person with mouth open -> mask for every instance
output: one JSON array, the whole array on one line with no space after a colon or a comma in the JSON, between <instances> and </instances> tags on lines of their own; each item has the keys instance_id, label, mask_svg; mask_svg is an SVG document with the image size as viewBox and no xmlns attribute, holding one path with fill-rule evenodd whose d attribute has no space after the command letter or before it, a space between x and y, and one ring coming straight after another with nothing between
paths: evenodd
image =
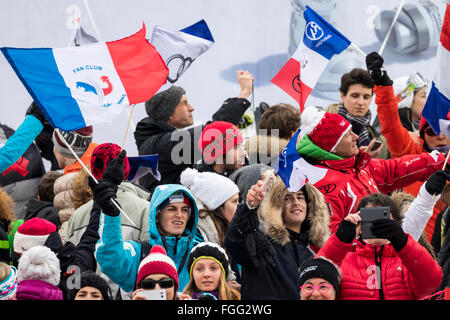
<instances>
[{"instance_id":1,"label":"person with mouth open","mask_svg":"<svg viewBox=\"0 0 450 320\"><path fill-rule=\"evenodd\" d=\"M418 181L425 181L434 172L443 168L445 154L436 151L432 154L426 153L414 154L386 160L373 157L379 154L381 146L373 150L375 139L372 139L368 146L358 148L357 144L358 136L354 133L352 124L339 114L323 112L312 106L306 108L301 117L301 130L297 144L297 152L308 162L314 166L317 170L309 170L306 174L311 182L324 194L330 210L330 226L331 232L336 232L340 221L350 213L354 213L360 199L369 194L380 192L387 194Z\"/></svg>"}]
</instances>

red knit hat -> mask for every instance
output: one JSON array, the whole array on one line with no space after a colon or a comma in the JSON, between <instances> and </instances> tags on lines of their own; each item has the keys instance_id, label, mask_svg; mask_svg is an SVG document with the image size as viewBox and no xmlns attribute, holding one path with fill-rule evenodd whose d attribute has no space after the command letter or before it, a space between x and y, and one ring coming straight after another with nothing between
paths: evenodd
<instances>
[{"instance_id":1,"label":"red knit hat","mask_svg":"<svg viewBox=\"0 0 450 320\"><path fill-rule=\"evenodd\" d=\"M301 133L307 135L315 145L328 152L333 152L343 137L351 128L351 124L345 118L338 114L321 111L314 107L307 107L301 115Z\"/></svg>"},{"instance_id":2,"label":"red knit hat","mask_svg":"<svg viewBox=\"0 0 450 320\"><path fill-rule=\"evenodd\" d=\"M18 227L17 231L14 237L14 243L13 248L16 253L22 253L32 247L39 245L44 246L50 234L56 231L56 225L49 221L45 219L35 217L31 219L26 221Z\"/></svg>"},{"instance_id":3,"label":"red knit hat","mask_svg":"<svg viewBox=\"0 0 450 320\"><path fill-rule=\"evenodd\" d=\"M121 151L121 148L117 144L111 143L103 143L96 147L93 152L90 159L90 165L92 173L97 180L101 179L108 163L117 157ZM127 179L130 171L130 167L129 162L127 157L125 156L123 161L125 165L124 172L124 178Z\"/></svg>"},{"instance_id":4,"label":"red knit hat","mask_svg":"<svg viewBox=\"0 0 450 320\"><path fill-rule=\"evenodd\" d=\"M243 137L239 129L234 124L223 121L216 121L207 125L203 130L200 138L198 142L198 149L202 152L204 160L209 164L211 164L237 145L243 142Z\"/></svg>"},{"instance_id":5,"label":"red knit hat","mask_svg":"<svg viewBox=\"0 0 450 320\"><path fill-rule=\"evenodd\" d=\"M156 245L152 247L150 252L141 262L138 269L138 273L136 283L136 287L138 287L140 282L149 275L156 274L164 274L168 276L174 280L178 289L179 285L178 272L175 264L171 258L167 255L165 250L161 245Z\"/></svg>"}]
</instances>

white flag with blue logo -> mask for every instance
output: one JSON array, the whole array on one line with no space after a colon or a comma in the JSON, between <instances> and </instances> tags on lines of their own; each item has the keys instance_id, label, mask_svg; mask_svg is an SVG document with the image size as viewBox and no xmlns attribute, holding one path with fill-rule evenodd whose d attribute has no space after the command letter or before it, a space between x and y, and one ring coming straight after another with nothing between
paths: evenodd
<instances>
[{"instance_id":1,"label":"white flag with blue logo","mask_svg":"<svg viewBox=\"0 0 450 320\"><path fill-rule=\"evenodd\" d=\"M150 41L152 45L156 48L164 60L169 71L167 81L172 84L176 82L184 72L188 69L195 59L205 52L214 44L214 40L210 31L205 21L201 19L200 21L190 26L179 31L174 31L158 26L154 27Z\"/></svg>"},{"instance_id":2,"label":"white flag with blue logo","mask_svg":"<svg viewBox=\"0 0 450 320\"><path fill-rule=\"evenodd\" d=\"M308 181L314 184L324 178L328 170L324 168L320 168L312 165L299 155L296 148L298 136L300 132L300 128L297 131L280 154L277 162L274 167L280 177L283 181L290 192L298 192Z\"/></svg>"}]
</instances>

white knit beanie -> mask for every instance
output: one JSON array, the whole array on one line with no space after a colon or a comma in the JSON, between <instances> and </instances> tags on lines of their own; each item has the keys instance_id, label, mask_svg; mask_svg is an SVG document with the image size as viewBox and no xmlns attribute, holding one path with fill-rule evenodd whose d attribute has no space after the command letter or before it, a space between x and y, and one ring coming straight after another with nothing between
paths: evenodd
<instances>
[{"instance_id":1,"label":"white knit beanie","mask_svg":"<svg viewBox=\"0 0 450 320\"><path fill-rule=\"evenodd\" d=\"M60 281L60 265L59 260L54 252L50 248L43 246L36 246L29 249L22 254L19 260L17 274L19 284L22 280L35 279L45 281L57 287Z\"/></svg>"},{"instance_id":2,"label":"white knit beanie","mask_svg":"<svg viewBox=\"0 0 450 320\"><path fill-rule=\"evenodd\" d=\"M210 210L214 210L220 206L236 193L239 193L239 188L233 181L228 178L212 172L199 172L195 169L188 168L183 171L180 177L180 182L185 186L192 191L193 195L206 207Z\"/></svg>"}]
</instances>

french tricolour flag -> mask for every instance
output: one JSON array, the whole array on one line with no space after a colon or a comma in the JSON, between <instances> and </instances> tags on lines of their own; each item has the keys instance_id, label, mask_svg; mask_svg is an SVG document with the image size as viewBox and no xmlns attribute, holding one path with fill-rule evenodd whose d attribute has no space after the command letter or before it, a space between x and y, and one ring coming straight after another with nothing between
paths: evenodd
<instances>
[{"instance_id":1,"label":"french tricolour flag","mask_svg":"<svg viewBox=\"0 0 450 320\"><path fill-rule=\"evenodd\" d=\"M142 29L133 35L116 41L95 43L83 46L76 46L64 48L1 48L1 50L34 100L42 110L53 127L68 131L73 131L97 123L108 122L130 105L144 102L153 96L166 81L168 70L163 60L154 47L146 38L145 24Z\"/></svg>"},{"instance_id":2,"label":"french tricolour flag","mask_svg":"<svg viewBox=\"0 0 450 320\"><path fill-rule=\"evenodd\" d=\"M438 135L442 132L446 137L450 138L450 83L449 79L450 63L450 4L447 3L443 24L441 31L436 60L436 68L431 90L421 115L426 119L434 131Z\"/></svg>"},{"instance_id":3,"label":"french tricolour flag","mask_svg":"<svg viewBox=\"0 0 450 320\"><path fill-rule=\"evenodd\" d=\"M207 23L203 20L201 20L196 23L179 31L174 31L158 26L154 27L150 41L155 47L161 55L165 62L169 70L168 83L175 83L180 77L200 55L207 51L214 43L213 37L209 29Z\"/></svg>"},{"instance_id":4,"label":"french tricolour flag","mask_svg":"<svg viewBox=\"0 0 450 320\"><path fill-rule=\"evenodd\" d=\"M328 170L324 168L315 167L309 163L299 155L296 149L297 142L300 131L300 128L297 131L280 154L278 160L275 164L274 169L276 170L290 192L298 192L308 181L313 184L314 184L324 178Z\"/></svg>"},{"instance_id":5,"label":"french tricolour flag","mask_svg":"<svg viewBox=\"0 0 450 320\"><path fill-rule=\"evenodd\" d=\"M306 21L303 38L294 54L271 81L273 83L282 89L299 103L301 112L304 110L306 101L333 55L338 54L345 50L351 43L348 39L308 6L304 13L304 17Z\"/></svg>"}]
</instances>

